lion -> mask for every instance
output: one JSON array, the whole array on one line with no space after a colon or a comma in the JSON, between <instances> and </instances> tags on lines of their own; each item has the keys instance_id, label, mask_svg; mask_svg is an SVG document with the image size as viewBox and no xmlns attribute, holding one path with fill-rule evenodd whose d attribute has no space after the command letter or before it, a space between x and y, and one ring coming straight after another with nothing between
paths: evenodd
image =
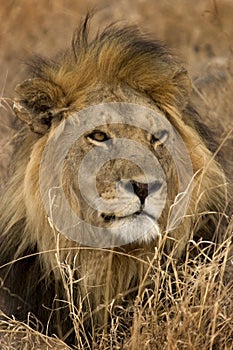
<instances>
[{"instance_id":1,"label":"lion","mask_svg":"<svg viewBox=\"0 0 233 350\"><path fill-rule=\"evenodd\" d=\"M30 77L15 88L19 97L15 100L14 111L22 123L17 140L9 178L2 195L0 206L0 245L1 309L7 314L24 322L32 314L43 324L47 333L57 335L71 345L75 343L74 322L85 339L97 329L104 329L108 324L109 311L116 305L132 302L138 291L153 282L148 271L158 258L163 262L182 259L189 241L194 240L210 241L217 245L225 239L226 226L230 211L226 176L214 153L207 146L212 143L211 133L201 121L190 103L192 84L184 65L163 43L152 40L133 27L119 27L115 24L108 27L91 40L88 35L90 19L88 15L74 35L72 48L52 60L37 57L30 62ZM173 154L169 143L177 138L182 148ZM183 163L181 172L177 171L177 162ZM171 210L181 207L182 215ZM179 182L186 181L181 193ZM172 226L168 229L168 222L172 217ZM73 220L73 216L80 219L77 223ZM56 186L57 175L61 182ZM100 161L99 168L94 166Z\"/></svg>"}]
</instances>

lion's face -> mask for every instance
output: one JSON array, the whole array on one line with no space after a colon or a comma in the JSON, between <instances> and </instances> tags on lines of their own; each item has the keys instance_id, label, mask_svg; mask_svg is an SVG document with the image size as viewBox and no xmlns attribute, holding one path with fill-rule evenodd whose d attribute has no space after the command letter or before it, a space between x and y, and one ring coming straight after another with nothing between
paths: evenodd
<instances>
[{"instance_id":1,"label":"lion's face","mask_svg":"<svg viewBox=\"0 0 233 350\"><path fill-rule=\"evenodd\" d=\"M166 145L171 143L170 138L174 138L173 131L168 122L163 123L165 118L156 106L150 108L140 105L125 103L108 103L94 106L83 110L68 117L53 133L52 139L56 139L55 144L55 151L51 153L56 160L57 147L65 147L64 155L58 152L58 160L50 172L57 173L62 169L62 188L68 201L62 202L49 204L49 210L57 227L62 231L61 226L64 227L61 222L65 216L65 234L81 243L95 246L124 245L135 241L146 242L157 239L160 234L166 227L169 208L173 202L178 190L177 170L172 157ZM78 225L73 216L68 221L71 210L78 217ZM56 187L46 177L46 183L51 183L47 193ZM76 237L77 231L84 232L85 238ZM46 166L46 175L50 173ZM52 195L59 197L56 191ZM59 218L59 224L55 219Z\"/></svg>"}]
</instances>

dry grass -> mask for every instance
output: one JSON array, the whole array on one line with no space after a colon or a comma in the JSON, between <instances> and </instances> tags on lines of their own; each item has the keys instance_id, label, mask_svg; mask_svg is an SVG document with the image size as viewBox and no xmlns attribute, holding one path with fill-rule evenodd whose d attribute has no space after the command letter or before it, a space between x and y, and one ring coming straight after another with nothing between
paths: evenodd
<instances>
[{"instance_id":1,"label":"dry grass","mask_svg":"<svg viewBox=\"0 0 233 350\"><path fill-rule=\"evenodd\" d=\"M83 328L83 322L85 315L81 310L81 305L74 305L72 298L72 285L76 281L72 279L73 273L69 265L60 264L61 273L70 281L66 286L70 296L69 305L77 340L76 349L119 349L166 350L185 349L190 350L203 349L232 349L233 339L233 300L232 279L233 275L232 262L228 257L230 249L230 242L228 239L217 249L211 259L207 254L207 248L203 249L191 240L187 251L185 263L181 264L167 257L166 265L160 266L160 257L156 255L156 259L148 265L148 274L151 280L151 284L146 286L142 283L132 305L114 307L114 300L107 306L110 313L109 328L95 333L92 338L94 344L88 345L90 338ZM0 341L1 339L1 350L50 349L70 349L62 341L44 336L41 332L44 327L31 316L27 325L8 319L1 321ZM195 258L191 257L193 248L198 252ZM126 300L128 295L122 295L122 299Z\"/></svg>"},{"instance_id":2,"label":"dry grass","mask_svg":"<svg viewBox=\"0 0 233 350\"><path fill-rule=\"evenodd\" d=\"M156 263L149 264L148 274L152 285L140 288L133 305L114 309L113 304L109 305L111 316L108 328L93 335L93 349L170 350L180 349L195 350L233 350L233 271L232 262L229 257L230 243L227 239L222 246L218 247L211 258L206 255L206 251L196 246L198 253L194 258L189 255L196 244L191 241L187 251L185 262L181 264L168 259L166 266L160 264L160 258L156 257ZM233 31L232 20L233 4L231 0L209 1L196 0L194 4L186 0L172 1L160 0L156 1L144 0L113 1L101 0L97 6L105 8L96 16L96 26L114 20L120 20L129 17L132 22L141 24L157 38L165 40L184 57L193 76L199 78L194 81L195 92L193 98L199 111L209 126L213 128L220 143L228 133L227 141L221 148L226 152L231 148L233 137L229 134L233 126L232 112L233 90L232 45ZM1 178L5 178L10 160L11 150L10 142L18 130L11 113L11 101L13 88L24 75L21 60L33 52L45 55L52 55L64 46L69 46L70 36L79 20L80 15L85 12L87 4L83 1L75 2L70 0L46 1L15 0L3 3L0 9L1 70L0 72L1 88L0 170ZM0 350L14 349L18 350L35 349L69 349L66 345L59 340L42 335L42 327L32 316L27 325L10 319L1 320L0 335ZM74 307L71 297L70 304L74 326L77 336L77 349L92 349L87 345L83 345L83 337L78 336L86 331L82 329L82 320L85 316L80 313L78 304ZM233 160L222 162L231 178ZM63 275L72 275L70 267L63 264L60 268ZM231 236L233 228L231 224L228 229ZM97 1L91 3L96 6Z\"/></svg>"},{"instance_id":3,"label":"dry grass","mask_svg":"<svg viewBox=\"0 0 233 350\"><path fill-rule=\"evenodd\" d=\"M30 328L30 327L24 324L17 321L9 320L11 319L6 318L6 320L1 323L0 341L1 349L8 350L47 350L51 349L58 350L67 350L70 348L64 344L61 340L47 337L40 332L35 330L36 326L38 328L37 322L34 323L34 328Z\"/></svg>"}]
</instances>

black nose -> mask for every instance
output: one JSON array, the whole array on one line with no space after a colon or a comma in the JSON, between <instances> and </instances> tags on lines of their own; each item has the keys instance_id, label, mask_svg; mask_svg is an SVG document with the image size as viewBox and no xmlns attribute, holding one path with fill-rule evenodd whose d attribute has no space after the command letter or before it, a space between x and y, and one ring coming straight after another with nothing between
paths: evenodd
<instances>
[{"instance_id":1,"label":"black nose","mask_svg":"<svg viewBox=\"0 0 233 350\"><path fill-rule=\"evenodd\" d=\"M149 194L154 194L158 191L159 191L162 185L162 182L158 181L153 181L149 183L143 183L133 180L128 180L124 181L121 181L121 183L126 191L133 193L132 192L136 194L140 200L142 206L143 204L144 206L145 201Z\"/></svg>"},{"instance_id":2,"label":"black nose","mask_svg":"<svg viewBox=\"0 0 233 350\"><path fill-rule=\"evenodd\" d=\"M133 186L133 190L134 192L139 198L142 205L145 203L145 200L148 195L148 187L149 187L147 183L142 183L135 181L130 181L131 185Z\"/></svg>"}]
</instances>

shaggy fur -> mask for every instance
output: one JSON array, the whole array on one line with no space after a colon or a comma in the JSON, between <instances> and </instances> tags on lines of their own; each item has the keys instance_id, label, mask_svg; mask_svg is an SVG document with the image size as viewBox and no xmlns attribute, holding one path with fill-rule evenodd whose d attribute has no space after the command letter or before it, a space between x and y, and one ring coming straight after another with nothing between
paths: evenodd
<instances>
[{"instance_id":1,"label":"shaggy fur","mask_svg":"<svg viewBox=\"0 0 233 350\"><path fill-rule=\"evenodd\" d=\"M88 37L88 16L75 35L73 40L72 49L53 60L37 58L30 63L30 78L15 88L20 97L15 103L15 113L24 122L15 147L15 154L10 178L2 196L0 206L0 258L2 286L0 293L3 311L25 321L29 312L33 314L47 327L50 333L54 332L71 344L75 342L72 335L73 319L72 312L79 313L85 320L88 329L80 329L80 333L91 333L95 327L102 327L108 323L108 311L113 302L118 305L123 295L125 303L131 301L139 289L151 282L148 273L150 261L154 261L157 241L141 244L136 243L112 250L81 247L56 232L45 215L39 189L39 171L41 156L47 141L59 123L73 112L101 102L121 101L134 103L139 101L151 107L159 108L181 135L190 154L195 175L194 189L187 216L168 240L161 240L159 247L162 258L166 261L166 254L173 254L177 259L184 254L186 245L190 238L209 240L219 243L224 239L225 226L229 209L229 201L225 176L223 170L205 144L212 140L210 134L188 103L192 84L184 67L161 42L151 41L134 28L119 28L111 25L91 41ZM66 177L68 188L72 178ZM171 242L171 238L175 243L175 247Z\"/></svg>"}]
</instances>

